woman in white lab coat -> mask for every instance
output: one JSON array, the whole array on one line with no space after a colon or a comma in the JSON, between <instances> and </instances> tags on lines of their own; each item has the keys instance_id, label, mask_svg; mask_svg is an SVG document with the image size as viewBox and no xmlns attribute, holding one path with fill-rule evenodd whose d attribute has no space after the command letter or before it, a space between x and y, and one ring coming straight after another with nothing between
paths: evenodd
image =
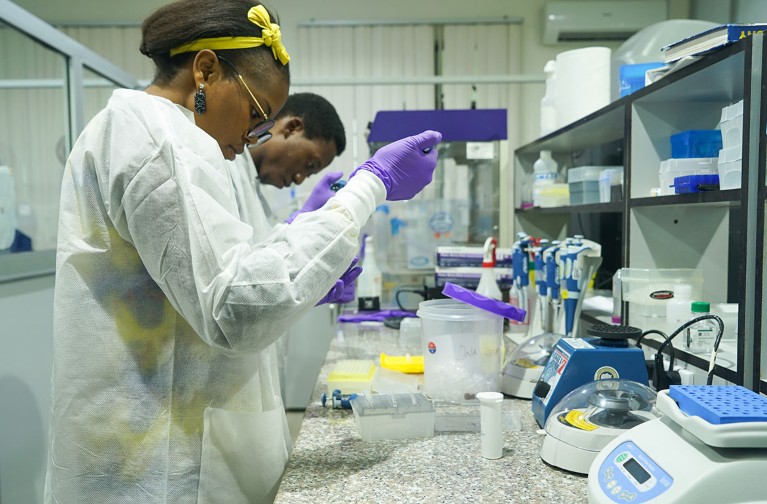
<instances>
[{"instance_id":1,"label":"woman in white lab coat","mask_svg":"<svg viewBox=\"0 0 767 504\"><path fill-rule=\"evenodd\" d=\"M335 286L357 252L360 228L383 199L409 199L431 181L440 134L429 131L383 148L351 175L347 186L318 211L305 213L256 244L251 243L252 228L239 219L232 181L224 164L265 132L289 93L288 54L281 42L279 28L265 8L247 0L183 0L159 9L144 22L141 50L157 63L155 81L144 91L116 90L105 108L87 126L73 148L62 181L54 310L54 359L49 460L45 496L47 503L123 502L138 503L247 503L268 501L276 488L291 446L279 391L273 344L277 337Z\"/></svg>"}]
</instances>

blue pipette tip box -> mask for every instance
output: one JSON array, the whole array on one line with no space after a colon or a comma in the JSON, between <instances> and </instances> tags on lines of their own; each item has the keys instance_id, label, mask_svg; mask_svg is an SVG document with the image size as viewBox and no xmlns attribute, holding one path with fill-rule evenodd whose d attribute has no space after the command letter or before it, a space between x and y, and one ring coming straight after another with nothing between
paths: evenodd
<instances>
[{"instance_id":1,"label":"blue pipette tip box","mask_svg":"<svg viewBox=\"0 0 767 504\"><path fill-rule=\"evenodd\" d=\"M691 416L698 416L710 423L718 425L746 422L767 422L767 398L741 386L734 385L730 386L698 385L681 386L673 385L669 388L669 396L677 402L681 411Z\"/></svg>"}]
</instances>

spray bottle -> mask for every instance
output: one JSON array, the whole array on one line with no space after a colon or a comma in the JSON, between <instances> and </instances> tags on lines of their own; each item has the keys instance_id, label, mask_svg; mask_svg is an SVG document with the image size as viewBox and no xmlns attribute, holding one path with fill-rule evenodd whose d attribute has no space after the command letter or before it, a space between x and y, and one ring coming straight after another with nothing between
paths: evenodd
<instances>
[{"instance_id":1,"label":"spray bottle","mask_svg":"<svg viewBox=\"0 0 767 504\"><path fill-rule=\"evenodd\" d=\"M498 286L495 273L497 240L492 237L488 237L485 242L483 252L482 271L479 284L476 289L476 292L490 298L501 300L502 294Z\"/></svg>"}]
</instances>

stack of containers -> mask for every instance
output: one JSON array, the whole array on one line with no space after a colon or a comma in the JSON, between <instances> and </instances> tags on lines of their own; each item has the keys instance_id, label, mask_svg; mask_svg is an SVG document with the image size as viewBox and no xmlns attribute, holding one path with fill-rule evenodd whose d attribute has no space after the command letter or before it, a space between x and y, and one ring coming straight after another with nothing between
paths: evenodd
<instances>
[{"instance_id":1,"label":"stack of containers","mask_svg":"<svg viewBox=\"0 0 767 504\"><path fill-rule=\"evenodd\" d=\"M597 166L582 166L569 169L567 173L567 177L569 190L569 199L570 205L578 205L600 203L599 178L603 167Z\"/></svg>"},{"instance_id":2,"label":"stack of containers","mask_svg":"<svg viewBox=\"0 0 767 504\"><path fill-rule=\"evenodd\" d=\"M623 190L622 192L624 170L622 165L613 167L606 167L600 172L599 181L599 202L603 203L623 201Z\"/></svg>"},{"instance_id":3,"label":"stack of containers","mask_svg":"<svg viewBox=\"0 0 767 504\"><path fill-rule=\"evenodd\" d=\"M694 188L699 184L718 184L718 160L717 155L722 146L722 136L720 130L686 130L670 136L672 154L670 159L661 161L659 173L660 187L659 195L667 195L684 192L693 192L690 188ZM674 182L679 178L678 185Z\"/></svg>"},{"instance_id":4,"label":"stack of containers","mask_svg":"<svg viewBox=\"0 0 767 504\"><path fill-rule=\"evenodd\" d=\"M441 288L448 282L473 290L477 288L481 277L484 252L483 247L461 246L438 246L436 250L435 285ZM497 283L502 290L510 288L512 283L512 252L510 248L496 248L496 265L494 269Z\"/></svg>"},{"instance_id":5,"label":"stack of containers","mask_svg":"<svg viewBox=\"0 0 767 504\"><path fill-rule=\"evenodd\" d=\"M743 115L743 100L722 109L720 126L723 148L719 151L718 162L718 170L720 182L720 189L739 189L741 185L742 161L742 137Z\"/></svg>"},{"instance_id":6,"label":"stack of containers","mask_svg":"<svg viewBox=\"0 0 767 504\"><path fill-rule=\"evenodd\" d=\"M567 174L569 201L569 205L579 205L610 202L622 200L623 166L581 166L568 169Z\"/></svg>"}]
</instances>

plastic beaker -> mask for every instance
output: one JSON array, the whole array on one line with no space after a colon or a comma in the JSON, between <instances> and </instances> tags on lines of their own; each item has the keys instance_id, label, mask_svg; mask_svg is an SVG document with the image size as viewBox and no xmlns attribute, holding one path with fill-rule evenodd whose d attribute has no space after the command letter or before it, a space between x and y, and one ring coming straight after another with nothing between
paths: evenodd
<instances>
[{"instance_id":1,"label":"plastic beaker","mask_svg":"<svg viewBox=\"0 0 767 504\"><path fill-rule=\"evenodd\" d=\"M421 302L417 313L421 320L421 346L424 357L424 384L426 394L433 399L454 402L475 401L477 392L488 391L500 392L500 375L502 355L502 341L503 321L502 317L453 299L439 299Z\"/></svg>"}]
</instances>

